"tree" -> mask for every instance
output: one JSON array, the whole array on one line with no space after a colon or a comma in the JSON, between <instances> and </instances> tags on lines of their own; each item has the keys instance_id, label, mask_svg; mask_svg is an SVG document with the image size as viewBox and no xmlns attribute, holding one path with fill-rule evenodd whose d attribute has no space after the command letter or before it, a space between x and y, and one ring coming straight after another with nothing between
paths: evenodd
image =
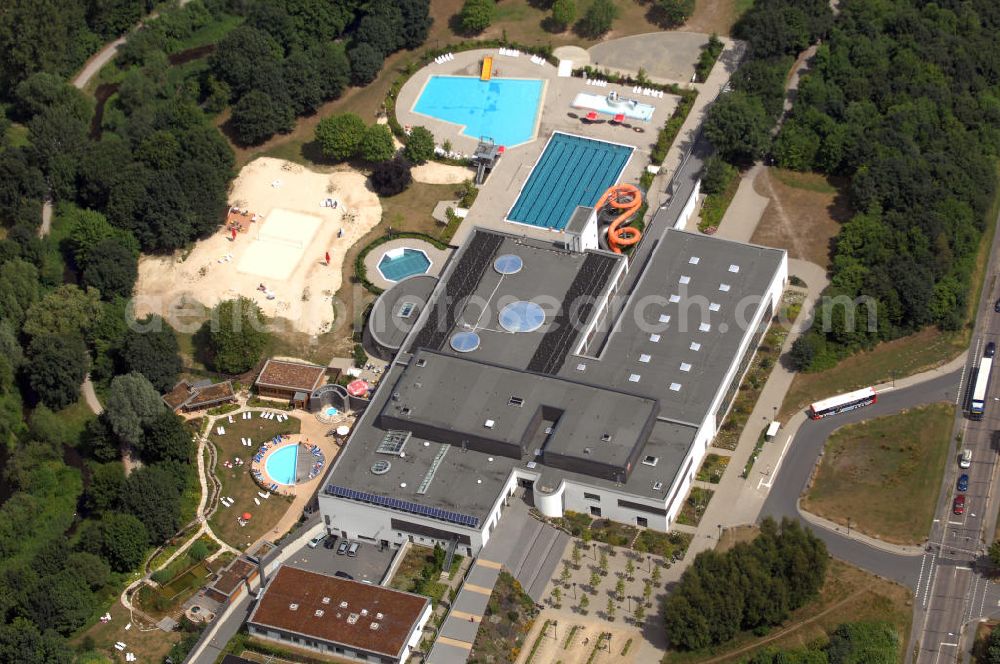
<instances>
[{"instance_id":1,"label":"tree","mask_svg":"<svg viewBox=\"0 0 1000 664\"><path fill-rule=\"evenodd\" d=\"M89 127L88 119L80 117L77 110L63 106L53 106L31 119L28 124L31 155L44 174L47 182L55 197L62 200L71 200L74 194L79 163L89 143L88 135Z\"/></svg>"},{"instance_id":2,"label":"tree","mask_svg":"<svg viewBox=\"0 0 1000 664\"><path fill-rule=\"evenodd\" d=\"M988 554L991 561L995 565L1000 566L1000 540L996 540L989 548Z\"/></svg>"},{"instance_id":3,"label":"tree","mask_svg":"<svg viewBox=\"0 0 1000 664\"><path fill-rule=\"evenodd\" d=\"M27 616L41 628L54 630L67 636L84 624L96 608L97 600L84 579L75 570L66 569L58 573L40 578L38 583L28 591L23 605Z\"/></svg>"},{"instance_id":4,"label":"tree","mask_svg":"<svg viewBox=\"0 0 1000 664\"><path fill-rule=\"evenodd\" d=\"M252 90L238 101L233 108L232 115L230 120L237 142L244 146L258 145L277 133L288 133L294 126L295 117L294 111L287 99L274 98L266 93L258 90Z\"/></svg>"},{"instance_id":5,"label":"tree","mask_svg":"<svg viewBox=\"0 0 1000 664\"><path fill-rule=\"evenodd\" d=\"M578 23L576 29L582 36L593 39L601 37L611 29L614 20L618 17L619 11L613 0L594 0Z\"/></svg>"},{"instance_id":6,"label":"tree","mask_svg":"<svg viewBox=\"0 0 1000 664\"><path fill-rule=\"evenodd\" d=\"M126 371L139 373L146 377L156 390L161 393L169 390L175 385L182 366L176 334L171 326L158 316L152 314L136 321L130 326L121 342L120 356Z\"/></svg>"},{"instance_id":7,"label":"tree","mask_svg":"<svg viewBox=\"0 0 1000 664\"><path fill-rule=\"evenodd\" d=\"M366 85L376 78L384 63L384 57L375 47L364 43L359 43L351 47L347 52L351 68L351 79L354 84L360 86Z\"/></svg>"},{"instance_id":8,"label":"tree","mask_svg":"<svg viewBox=\"0 0 1000 664\"><path fill-rule=\"evenodd\" d=\"M387 125L376 124L366 128L359 145L359 155L365 160L372 163L391 160L396 150L391 131Z\"/></svg>"},{"instance_id":9,"label":"tree","mask_svg":"<svg viewBox=\"0 0 1000 664\"><path fill-rule=\"evenodd\" d=\"M101 241L89 251L86 266L83 271L83 283L85 287L96 289L106 299L117 297L127 297L131 294L138 276L137 255L129 248L122 244L118 240L109 238Z\"/></svg>"},{"instance_id":10,"label":"tree","mask_svg":"<svg viewBox=\"0 0 1000 664\"><path fill-rule=\"evenodd\" d=\"M90 103L82 93L67 82L65 78L46 72L37 72L18 84L15 91L13 110L16 118L26 121L50 108L58 106L70 109L76 117L85 120L89 118L92 112Z\"/></svg>"},{"instance_id":11,"label":"tree","mask_svg":"<svg viewBox=\"0 0 1000 664\"><path fill-rule=\"evenodd\" d=\"M77 401L80 387L85 376L89 360L83 340L78 337L62 335L38 335L33 338L28 349L29 362L26 369L29 387L42 403L55 410L63 408Z\"/></svg>"},{"instance_id":12,"label":"tree","mask_svg":"<svg viewBox=\"0 0 1000 664\"><path fill-rule=\"evenodd\" d=\"M265 70L277 72L283 55L283 47L266 32L250 25L242 25L233 30L219 42L218 46L209 59L209 67L217 79L226 83L237 98L241 98L252 90L258 89L258 83Z\"/></svg>"},{"instance_id":13,"label":"tree","mask_svg":"<svg viewBox=\"0 0 1000 664\"><path fill-rule=\"evenodd\" d=\"M661 27L668 28L676 27L684 24L694 11L695 0L656 0L654 16L656 21Z\"/></svg>"},{"instance_id":14,"label":"tree","mask_svg":"<svg viewBox=\"0 0 1000 664\"><path fill-rule=\"evenodd\" d=\"M579 609L582 614L586 615L590 602L589 597L586 593L582 593L579 602Z\"/></svg>"},{"instance_id":15,"label":"tree","mask_svg":"<svg viewBox=\"0 0 1000 664\"><path fill-rule=\"evenodd\" d=\"M1000 664L1000 627L994 627L991 631L987 640L986 649L986 664Z\"/></svg>"},{"instance_id":16,"label":"tree","mask_svg":"<svg viewBox=\"0 0 1000 664\"><path fill-rule=\"evenodd\" d=\"M139 449L143 459L150 461L172 460L186 463L191 460L193 451L192 433L185 424L183 419L168 410L163 409L146 427L139 445Z\"/></svg>"},{"instance_id":17,"label":"tree","mask_svg":"<svg viewBox=\"0 0 1000 664\"><path fill-rule=\"evenodd\" d=\"M553 32L564 32L576 19L577 13L577 9L575 0L556 0L552 5L551 26Z\"/></svg>"},{"instance_id":18,"label":"tree","mask_svg":"<svg viewBox=\"0 0 1000 664\"><path fill-rule=\"evenodd\" d=\"M85 492L84 503L87 509L92 512L104 512L114 509L120 504L125 483L124 465L120 462L116 461L102 464L91 464L90 469L90 479Z\"/></svg>"},{"instance_id":19,"label":"tree","mask_svg":"<svg viewBox=\"0 0 1000 664\"><path fill-rule=\"evenodd\" d=\"M56 664L73 661L74 653L68 642L53 631L41 632L33 622L22 617L16 617L9 623L0 623L0 662L17 662L21 664Z\"/></svg>"},{"instance_id":20,"label":"tree","mask_svg":"<svg viewBox=\"0 0 1000 664\"><path fill-rule=\"evenodd\" d=\"M636 603L636 605L633 614L634 619L637 624L641 626L644 620L645 616L645 606L641 603Z\"/></svg>"},{"instance_id":21,"label":"tree","mask_svg":"<svg viewBox=\"0 0 1000 664\"><path fill-rule=\"evenodd\" d=\"M429 13L430 5L429 0L396 0L395 4L399 9L402 15L402 29L401 34L403 47L410 49L420 46L426 39L433 21Z\"/></svg>"},{"instance_id":22,"label":"tree","mask_svg":"<svg viewBox=\"0 0 1000 664\"><path fill-rule=\"evenodd\" d=\"M653 569L651 575L651 580L654 585L659 585L661 577L661 571L659 563L653 565Z\"/></svg>"},{"instance_id":23,"label":"tree","mask_svg":"<svg viewBox=\"0 0 1000 664\"><path fill-rule=\"evenodd\" d=\"M96 590L109 583L111 571L108 563L98 556L88 552L72 552L65 559L65 566L81 576L91 590Z\"/></svg>"},{"instance_id":24,"label":"tree","mask_svg":"<svg viewBox=\"0 0 1000 664\"><path fill-rule=\"evenodd\" d=\"M399 8L384 0L377 0L369 4L368 12L359 22L353 37L356 42L368 44L375 48L383 57L397 50L402 44L403 17Z\"/></svg>"},{"instance_id":25,"label":"tree","mask_svg":"<svg viewBox=\"0 0 1000 664\"><path fill-rule=\"evenodd\" d=\"M605 612L608 620L614 621L615 615L615 608L616 610L614 599L610 596L607 601L606 608Z\"/></svg>"},{"instance_id":26,"label":"tree","mask_svg":"<svg viewBox=\"0 0 1000 664\"><path fill-rule=\"evenodd\" d=\"M100 295L95 289L83 290L72 284L67 284L57 288L32 306L27 312L23 332L30 336L52 335L70 337L86 337L101 313Z\"/></svg>"},{"instance_id":27,"label":"tree","mask_svg":"<svg viewBox=\"0 0 1000 664\"><path fill-rule=\"evenodd\" d=\"M705 135L717 149L722 157L731 162L751 162L761 157L769 144L772 121L759 99L741 92L732 92L721 96L710 108L704 126Z\"/></svg>"},{"instance_id":28,"label":"tree","mask_svg":"<svg viewBox=\"0 0 1000 664\"><path fill-rule=\"evenodd\" d=\"M589 583L592 589L596 592L597 587L600 585L601 577L600 573L597 571L593 571L590 576Z\"/></svg>"},{"instance_id":29,"label":"tree","mask_svg":"<svg viewBox=\"0 0 1000 664\"><path fill-rule=\"evenodd\" d=\"M134 372L124 375L116 376L111 382L105 402L105 417L115 435L123 442L131 446L140 446L145 427L149 427L166 408L155 389L143 375Z\"/></svg>"},{"instance_id":30,"label":"tree","mask_svg":"<svg viewBox=\"0 0 1000 664\"><path fill-rule=\"evenodd\" d=\"M363 120L357 115L353 113L346 113L325 118L319 122L316 129L315 137L325 157L341 161L349 159L356 155L365 132L365 125Z\"/></svg>"},{"instance_id":31,"label":"tree","mask_svg":"<svg viewBox=\"0 0 1000 664\"><path fill-rule=\"evenodd\" d=\"M379 196L388 197L396 195L405 191L412 181L411 167L408 161L400 156L396 158L380 162L373 167L371 177L372 188Z\"/></svg>"},{"instance_id":32,"label":"tree","mask_svg":"<svg viewBox=\"0 0 1000 664\"><path fill-rule=\"evenodd\" d=\"M409 162L413 164L422 164L429 160L434 156L435 143L434 135L426 128L421 126L416 126L411 129L404 148L404 155Z\"/></svg>"},{"instance_id":33,"label":"tree","mask_svg":"<svg viewBox=\"0 0 1000 664\"><path fill-rule=\"evenodd\" d=\"M37 267L21 259L14 259L4 262L0 271L0 314L12 326L19 328L23 325L27 310L40 298L39 277ZM11 337L11 341L16 343L16 339ZM16 366L21 362L17 361L13 365ZM4 350L13 349L9 347Z\"/></svg>"},{"instance_id":34,"label":"tree","mask_svg":"<svg viewBox=\"0 0 1000 664\"><path fill-rule=\"evenodd\" d=\"M624 599L625 585L623 579L619 578L616 583L615 590L615 594L618 599L618 601L622 601Z\"/></svg>"},{"instance_id":35,"label":"tree","mask_svg":"<svg viewBox=\"0 0 1000 664\"><path fill-rule=\"evenodd\" d=\"M600 571L602 575L606 575L608 572L608 556L606 551L602 548L599 559L599 565Z\"/></svg>"},{"instance_id":36,"label":"tree","mask_svg":"<svg viewBox=\"0 0 1000 664\"><path fill-rule=\"evenodd\" d=\"M815 357L815 349L813 343L812 337L808 335L802 335L793 342L789 355L789 359L793 369L797 371L807 371L811 366Z\"/></svg>"},{"instance_id":37,"label":"tree","mask_svg":"<svg viewBox=\"0 0 1000 664\"><path fill-rule=\"evenodd\" d=\"M707 194L718 194L723 192L737 173L736 169L715 154L706 160L701 174L702 184L702 190Z\"/></svg>"},{"instance_id":38,"label":"tree","mask_svg":"<svg viewBox=\"0 0 1000 664\"><path fill-rule=\"evenodd\" d=\"M69 228L68 245L72 253L74 262L81 269L88 265L88 259L93 248L105 240L114 239L120 244L125 246L137 259L139 252L139 244L130 232L117 228L110 224L105 216L97 211L73 207L68 207L58 210L58 219Z\"/></svg>"},{"instance_id":39,"label":"tree","mask_svg":"<svg viewBox=\"0 0 1000 664\"><path fill-rule=\"evenodd\" d=\"M242 373L254 367L260 359L271 335L266 328L263 314L258 306L250 298L240 297L236 299L221 302L214 308L209 323L209 341L213 366L219 371L232 374Z\"/></svg>"},{"instance_id":40,"label":"tree","mask_svg":"<svg viewBox=\"0 0 1000 664\"><path fill-rule=\"evenodd\" d=\"M122 573L133 571L142 563L149 543L149 536L145 525L133 514L113 512L107 512L102 516L100 524L100 548L101 554L108 562L113 570Z\"/></svg>"},{"instance_id":41,"label":"tree","mask_svg":"<svg viewBox=\"0 0 1000 664\"><path fill-rule=\"evenodd\" d=\"M854 622L840 625L831 635L827 653L830 664L892 664L900 659L900 648L899 637L894 627L888 622Z\"/></svg>"},{"instance_id":42,"label":"tree","mask_svg":"<svg viewBox=\"0 0 1000 664\"><path fill-rule=\"evenodd\" d=\"M634 562L630 556L626 563L626 567L625 569L626 575L630 580L634 577L635 571L635 566Z\"/></svg>"},{"instance_id":43,"label":"tree","mask_svg":"<svg viewBox=\"0 0 1000 664\"><path fill-rule=\"evenodd\" d=\"M563 583L567 583L571 577L570 564L568 561L563 561L563 566L562 570L560 574L560 581Z\"/></svg>"},{"instance_id":44,"label":"tree","mask_svg":"<svg viewBox=\"0 0 1000 664\"><path fill-rule=\"evenodd\" d=\"M580 550L578 546L574 545L571 552L571 558L574 569L579 569L581 560L581 555Z\"/></svg>"},{"instance_id":45,"label":"tree","mask_svg":"<svg viewBox=\"0 0 1000 664\"><path fill-rule=\"evenodd\" d=\"M191 545L188 551L188 554L191 559L198 561L205 559L211 553L207 543L203 539L199 539Z\"/></svg>"},{"instance_id":46,"label":"tree","mask_svg":"<svg viewBox=\"0 0 1000 664\"><path fill-rule=\"evenodd\" d=\"M458 21L463 32L469 35L475 35L484 31L491 23L494 18L496 10L496 4L495 0L465 0L459 14Z\"/></svg>"},{"instance_id":47,"label":"tree","mask_svg":"<svg viewBox=\"0 0 1000 664\"><path fill-rule=\"evenodd\" d=\"M152 543L156 544L161 543L176 533L180 526L180 499L181 491L176 477L165 464L153 464L135 470L126 480L126 489L123 502L126 510L141 521L146 528Z\"/></svg>"}]
</instances>

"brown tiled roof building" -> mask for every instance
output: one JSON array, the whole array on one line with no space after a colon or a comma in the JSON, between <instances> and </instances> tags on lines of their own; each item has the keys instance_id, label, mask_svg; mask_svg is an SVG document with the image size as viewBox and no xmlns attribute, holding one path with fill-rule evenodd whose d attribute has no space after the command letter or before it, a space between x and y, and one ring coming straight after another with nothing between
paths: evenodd
<instances>
[{"instance_id":1,"label":"brown tiled roof building","mask_svg":"<svg viewBox=\"0 0 1000 664\"><path fill-rule=\"evenodd\" d=\"M324 383L326 372L324 367L307 363L269 358L255 382L255 386L261 396L299 401L306 400L312 392Z\"/></svg>"},{"instance_id":2,"label":"brown tiled roof building","mask_svg":"<svg viewBox=\"0 0 1000 664\"><path fill-rule=\"evenodd\" d=\"M426 597L290 567L282 566L267 585L262 596L247 623L249 632L253 635L344 658L370 662L396 663L405 661L420 639L422 630L431 613L431 605Z\"/></svg>"}]
</instances>

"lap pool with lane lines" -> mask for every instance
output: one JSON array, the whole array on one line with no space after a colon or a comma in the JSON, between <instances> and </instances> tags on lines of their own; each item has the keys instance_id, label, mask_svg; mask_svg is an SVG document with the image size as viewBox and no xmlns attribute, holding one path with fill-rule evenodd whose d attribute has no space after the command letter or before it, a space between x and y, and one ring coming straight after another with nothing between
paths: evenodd
<instances>
[{"instance_id":1,"label":"lap pool with lane lines","mask_svg":"<svg viewBox=\"0 0 1000 664\"><path fill-rule=\"evenodd\" d=\"M533 168L516 201L507 216L507 220L555 230L564 229L577 205L591 207L610 186L617 183L633 152L633 147L555 131Z\"/></svg>"}]
</instances>

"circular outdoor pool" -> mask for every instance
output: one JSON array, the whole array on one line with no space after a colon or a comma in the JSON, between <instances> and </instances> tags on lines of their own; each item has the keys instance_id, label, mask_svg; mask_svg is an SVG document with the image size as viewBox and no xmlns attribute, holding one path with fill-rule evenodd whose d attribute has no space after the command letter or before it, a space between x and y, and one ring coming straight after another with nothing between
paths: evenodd
<instances>
[{"instance_id":1,"label":"circular outdoor pool","mask_svg":"<svg viewBox=\"0 0 1000 664\"><path fill-rule=\"evenodd\" d=\"M294 485L296 482L296 470L299 444L291 444L277 449L268 456L265 464L267 473L274 482L287 485Z\"/></svg>"}]
</instances>

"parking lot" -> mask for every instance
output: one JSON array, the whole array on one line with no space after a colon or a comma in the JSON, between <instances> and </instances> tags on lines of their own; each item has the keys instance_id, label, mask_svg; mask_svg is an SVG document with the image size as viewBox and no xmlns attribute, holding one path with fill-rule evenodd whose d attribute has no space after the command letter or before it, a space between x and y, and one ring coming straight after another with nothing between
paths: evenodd
<instances>
[{"instance_id":1,"label":"parking lot","mask_svg":"<svg viewBox=\"0 0 1000 664\"><path fill-rule=\"evenodd\" d=\"M327 536L335 540L335 546L331 549L325 548L326 540L315 548L304 547L287 561L287 565L310 571L331 575L339 571L348 574L356 581L366 581L376 584L381 583L397 550L389 546L382 552L377 545L359 540L350 540L358 542L360 546L355 557L336 554L337 547L340 543L340 538L333 536Z\"/></svg>"}]
</instances>

